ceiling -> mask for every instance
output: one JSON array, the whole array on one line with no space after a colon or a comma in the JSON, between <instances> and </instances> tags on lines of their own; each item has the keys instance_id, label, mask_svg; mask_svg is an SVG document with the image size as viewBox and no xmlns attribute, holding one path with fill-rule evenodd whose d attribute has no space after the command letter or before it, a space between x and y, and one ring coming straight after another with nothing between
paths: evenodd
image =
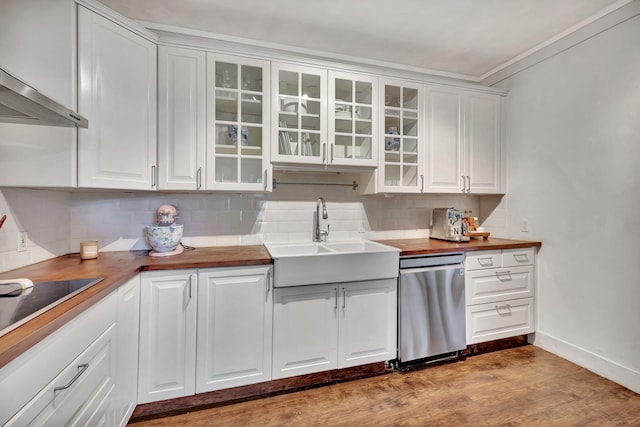
<instances>
[{"instance_id":1,"label":"ceiling","mask_svg":"<svg viewBox=\"0 0 640 427\"><path fill-rule=\"evenodd\" d=\"M357 57L372 61L381 61L471 80L478 81L497 70L513 59L561 34L622 6L631 0L312 0L98 0L128 18L186 28L316 51Z\"/></svg>"}]
</instances>

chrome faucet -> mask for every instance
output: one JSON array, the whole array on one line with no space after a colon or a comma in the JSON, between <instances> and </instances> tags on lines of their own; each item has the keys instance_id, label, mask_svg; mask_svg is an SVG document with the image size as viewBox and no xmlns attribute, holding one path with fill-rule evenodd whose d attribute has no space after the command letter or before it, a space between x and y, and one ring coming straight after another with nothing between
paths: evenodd
<instances>
[{"instance_id":1,"label":"chrome faucet","mask_svg":"<svg viewBox=\"0 0 640 427\"><path fill-rule=\"evenodd\" d=\"M321 230L320 225L321 219L328 219L328 214L324 198L321 197L317 199L316 206L315 224L314 237L313 241L317 242L326 241L329 234L330 225L327 224L327 230Z\"/></svg>"}]
</instances>

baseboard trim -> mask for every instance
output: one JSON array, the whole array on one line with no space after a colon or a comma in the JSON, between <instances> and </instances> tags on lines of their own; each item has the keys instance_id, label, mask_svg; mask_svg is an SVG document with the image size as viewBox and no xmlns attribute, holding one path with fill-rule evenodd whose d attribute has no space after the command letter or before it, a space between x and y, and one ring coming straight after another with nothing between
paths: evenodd
<instances>
[{"instance_id":1,"label":"baseboard trim","mask_svg":"<svg viewBox=\"0 0 640 427\"><path fill-rule=\"evenodd\" d=\"M582 348L567 342L544 332L536 331L535 336L532 343L537 346L556 355L568 360L597 374L629 389L636 393L640 394L640 372L634 370Z\"/></svg>"}]
</instances>

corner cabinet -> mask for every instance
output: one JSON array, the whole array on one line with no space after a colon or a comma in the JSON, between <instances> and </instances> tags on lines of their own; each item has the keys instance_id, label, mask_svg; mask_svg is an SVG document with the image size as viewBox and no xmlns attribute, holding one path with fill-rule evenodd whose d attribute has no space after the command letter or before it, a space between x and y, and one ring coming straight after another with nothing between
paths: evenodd
<instances>
[{"instance_id":1,"label":"corner cabinet","mask_svg":"<svg viewBox=\"0 0 640 427\"><path fill-rule=\"evenodd\" d=\"M390 360L396 358L397 279L385 279L341 284L314 285L276 288L274 292L273 335L273 378L277 379L334 369Z\"/></svg>"},{"instance_id":2,"label":"corner cabinet","mask_svg":"<svg viewBox=\"0 0 640 427\"><path fill-rule=\"evenodd\" d=\"M271 271L269 267L232 267L212 269L199 270L198 285L198 298L196 366L196 393L200 393L232 387L267 381L271 379L272 320L272 294Z\"/></svg>"},{"instance_id":3,"label":"corner cabinet","mask_svg":"<svg viewBox=\"0 0 640 427\"><path fill-rule=\"evenodd\" d=\"M432 86L426 86L426 126L427 130L426 173L425 192L440 193L453 193L496 194L504 192L503 177L504 172L502 164L504 160L501 135L502 96L460 89Z\"/></svg>"},{"instance_id":4,"label":"corner cabinet","mask_svg":"<svg viewBox=\"0 0 640 427\"><path fill-rule=\"evenodd\" d=\"M78 129L78 187L149 190L156 188L156 113L157 109L156 100L157 63L156 45L149 40L83 7L78 5L78 81L79 95L78 112L89 120L89 129Z\"/></svg>"},{"instance_id":5,"label":"corner cabinet","mask_svg":"<svg viewBox=\"0 0 640 427\"><path fill-rule=\"evenodd\" d=\"M380 155L378 185L377 191L382 192L415 193L424 191L423 154L423 126L422 122L423 108L423 85L397 80L380 80L380 97L384 107L380 113L380 133L384 139L377 142Z\"/></svg>"},{"instance_id":6,"label":"corner cabinet","mask_svg":"<svg viewBox=\"0 0 640 427\"><path fill-rule=\"evenodd\" d=\"M195 378L193 374L195 369L196 321L197 297L197 270L175 270L171 271L143 272L141 282L139 361L138 368L138 404L190 395L195 392Z\"/></svg>"}]
</instances>

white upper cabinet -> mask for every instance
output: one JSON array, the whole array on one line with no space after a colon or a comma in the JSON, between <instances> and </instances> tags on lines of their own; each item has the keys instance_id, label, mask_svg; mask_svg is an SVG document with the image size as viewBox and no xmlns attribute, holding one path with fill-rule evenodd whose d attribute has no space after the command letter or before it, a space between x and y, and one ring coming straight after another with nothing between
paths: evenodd
<instances>
[{"instance_id":1,"label":"white upper cabinet","mask_svg":"<svg viewBox=\"0 0 640 427\"><path fill-rule=\"evenodd\" d=\"M383 137L378 142L378 148L380 153L378 191L383 192L402 192L411 193L423 191L424 186L423 157L423 126L422 122L423 108L422 96L423 85L403 81L387 80L380 80L380 87L381 105L384 101L384 107L380 112L380 132Z\"/></svg>"},{"instance_id":2,"label":"white upper cabinet","mask_svg":"<svg viewBox=\"0 0 640 427\"><path fill-rule=\"evenodd\" d=\"M272 133L272 161L277 162L323 165L327 162L327 71L323 69L280 63L272 63L272 121L274 125Z\"/></svg>"},{"instance_id":3,"label":"white upper cabinet","mask_svg":"<svg viewBox=\"0 0 640 427\"><path fill-rule=\"evenodd\" d=\"M339 72L329 71L329 148L328 163L338 165L371 166L377 166L377 150L378 90L376 77Z\"/></svg>"},{"instance_id":4,"label":"white upper cabinet","mask_svg":"<svg viewBox=\"0 0 640 427\"><path fill-rule=\"evenodd\" d=\"M270 84L269 62L249 58L207 53L207 139L206 188L212 190L253 191L270 191L272 187L270 180L270 148L269 103Z\"/></svg>"},{"instance_id":5,"label":"white upper cabinet","mask_svg":"<svg viewBox=\"0 0 640 427\"><path fill-rule=\"evenodd\" d=\"M426 177L425 192L446 193L486 193L493 194L503 192L502 142L500 133L501 107L501 96L460 89L427 86L426 104L427 130Z\"/></svg>"},{"instance_id":6,"label":"white upper cabinet","mask_svg":"<svg viewBox=\"0 0 640 427\"><path fill-rule=\"evenodd\" d=\"M79 6L78 15L79 113L88 119L90 128L78 130L78 186L85 187L150 190L156 188L156 89L157 63L156 44L100 15Z\"/></svg>"},{"instance_id":7,"label":"white upper cabinet","mask_svg":"<svg viewBox=\"0 0 640 427\"><path fill-rule=\"evenodd\" d=\"M0 5L0 66L7 71L45 95L73 110L77 109L76 83L75 42L76 33L75 6L74 1L47 1L1 0ZM73 128L5 123L0 123L0 186L73 187L77 186L77 130Z\"/></svg>"},{"instance_id":8,"label":"white upper cabinet","mask_svg":"<svg viewBox=\"0 0 640 427\"><path fill-rule=\"evenodd\" d=\"M158 104L159 133L158 146L158 189L163 190L200 190L204 185L206 130L206 83L205 52L189 49L160 46L158 50L158 75L159 81Z\"/></svg>"}]
</instances>

